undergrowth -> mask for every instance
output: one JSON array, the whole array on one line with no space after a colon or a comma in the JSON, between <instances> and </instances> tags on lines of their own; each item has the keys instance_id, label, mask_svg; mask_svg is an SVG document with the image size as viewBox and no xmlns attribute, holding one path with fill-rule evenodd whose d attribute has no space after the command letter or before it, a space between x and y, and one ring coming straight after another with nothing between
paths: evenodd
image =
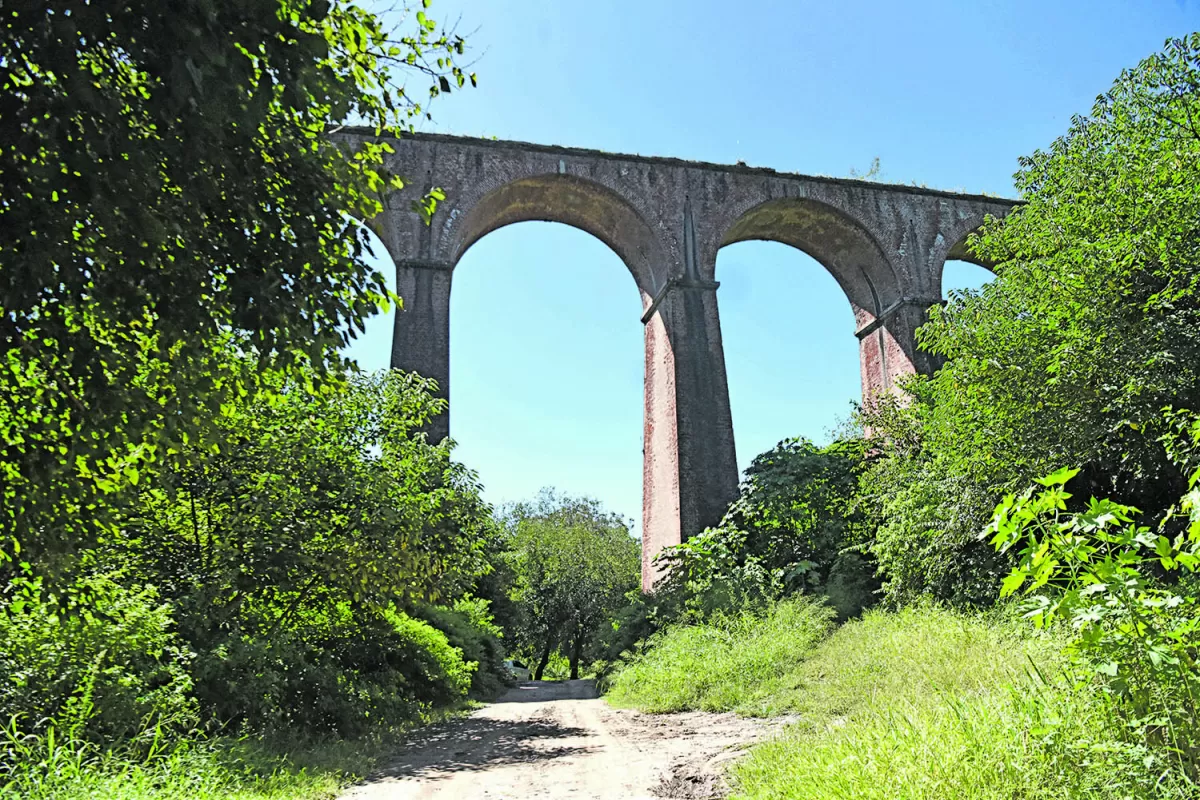
<instances>
[{"instance_id":1,"label":"undergrowth","mask_svg":"<svg viewBox=\"0 0 1200 800\"><path fill-rule=\"evenodd\" d=\"M705 625L677 625L660 634L646 654L622 668L613 678L607 696L610 703L656 713L692 709L719 711L735 709L746 713L769 714L776 710L773 699L795 665L800 662L831 629L834 612L819 602L804 598L779 602L763 613L748 611L730 615L716 615Z\"/></svg>"},{"instance_id":2,"label":"undergrowth","mask_svg":"<svg viewBox=\"0 0 1200 800\"><path fill-rule=\"evenodd\" d=\"M667 631L650 650L613 677L612 702L652 712L687 709L733 710L752 715L795 714L796 721L777 736L756 746L732 770L736 797L758 800L792 798L955 798L959 799L1193 797L1192 788L1160 756L1125 736L1094 686L1077 687L1063 676L1062 642L1050 635L1031 633L1022 622L997 615L967 615L924 605L895 612L871 612L823 637L829 625L819 606L805 600L781 603L765 615Z\"/></svg>"},{"instance_id":3,"label":"undergrowth","mask_svg":"<svg viewBox=\"0 0 1200 800\"><path fill-rule=\"evenodd\" d=\"M201 739L172 737L169 743L152 741L138 748L104 749L77 737L60 737L52 730L40 735L24 733L11 724L0 731L0 800L62 800L226 800L327 800L336 796L347 784L368 774L387 755L395 751L404 732L395 727L352 739L282 735L263 740L224 738Z\"/></svg>"}]
</instances>

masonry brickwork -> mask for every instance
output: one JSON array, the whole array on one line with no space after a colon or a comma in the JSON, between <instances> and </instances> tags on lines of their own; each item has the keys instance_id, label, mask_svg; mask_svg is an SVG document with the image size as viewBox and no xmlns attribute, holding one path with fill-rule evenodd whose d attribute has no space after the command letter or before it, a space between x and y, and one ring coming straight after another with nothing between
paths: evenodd
<instances>
[{"instance_id":1,"label":"masonry brickwork","mask_svg":"<svg viewBox=\"0 0 1200 800\"><path fill-rule=\"evenodd\" d=\"M947 259L972 260L963 243L988 215L1003 216L1014 201L872 182L779 173L769 169L720 165L515 142L420 134L391 142L395 151L389 166L410 183L371 224L396 264L397 290L405 304L396 316L391 365L436 379L443 394L449 399L449 311L453 269L472 243L501 226L528 220L561 222L595 235L621 258L639 290L645 334L643 555L643 585L649 589L656 577L650 562L659 551L717 523L736 493L738 480L715 276L717 251L724 245L747 240L772 240L798 247L824 266L843 289L855 315L864 402L892 390L900 376L936 368L933 358L916 347L915 332L942 295L942 266ZM429 226L409 210L410 201L436 185L447 194ZM430 432L435 439L449 434L449 417L437 420ZM367 131L341 133L351 144Z\"/></svg>"}]
</instances>

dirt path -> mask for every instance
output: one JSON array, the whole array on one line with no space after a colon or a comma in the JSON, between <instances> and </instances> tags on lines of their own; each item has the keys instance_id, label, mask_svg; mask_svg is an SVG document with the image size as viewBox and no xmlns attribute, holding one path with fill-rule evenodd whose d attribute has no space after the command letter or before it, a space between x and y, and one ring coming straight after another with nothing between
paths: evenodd
<instances>
[{"instance_id":1,"label":"dirt path","mask_svg":"<svg viewBox=\"0 0 1200 800\"><path fill-rule=\"evenodd\" d=\"M627 800L645 798L683 798L694 800L724 796L720 763L738 754L736 748L760 737L780 723L741 719L732 714L688 713L655 716L610 708L598 697L591 681L573 681L562 683L525 682L498 700L465 718L419 730L394 763L347 793L343 800L411 800L437 798L502 800L564 798L575 800Z\"/></svg>"}]
</instances>

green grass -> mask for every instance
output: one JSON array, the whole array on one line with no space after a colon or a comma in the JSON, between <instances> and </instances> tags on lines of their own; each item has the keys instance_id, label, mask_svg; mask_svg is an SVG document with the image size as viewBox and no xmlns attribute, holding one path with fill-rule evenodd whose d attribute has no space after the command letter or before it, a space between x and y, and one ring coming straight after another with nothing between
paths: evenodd
<instances>
[{"instance_id":1,"label":"green grass","mask_svg":"<svg viewBox=\"0 0 1200 800\"><path fill-rule=\"evenodd\" d=\"M833 611L811 600L796 600L777 604L764 616L749 613L719 618L711 624L700 626L678 626L663 634L646 655L623 668L613 677L607 697L610 704L636 708L654 713L692 709L719 711L736 709L745 713L766 714L775 711L772 701L793 668L826 636L832 625Z\"/></svg>"},{"instance_id":2,"label":"green grass","mask_svg":"<svg viewBox=\"0 0 1200 800\"><path fill-rule=\"evenodd\" d=\"M397 746L399 731L392 731L354 741L334 739L279 739L267 742L245 739L184 740L173 742L169 748L150 755L116 751L103 752L79 741L56 742L45 737L8 738L3 760L13 759L16 763L0 765L0 800L43 800L58 799L101 800L321 800L335 797L347 784L367 774Z\"/></svg>"},{"instance_id":3,"label":"green grass","mask_svg":"<svg viewBox=\"0 0 1200 800\"><path fill-rule=\"evenodd\" d=\"M735 797L757 800L792 798L1010 800L1018 798L1195 798L1176 775L1163 773L1162 760L1144 748L1120 743L1119 724L1108 714L1101 695L1089 687L1078 689L1063 678L1059 640L1033 633L1022 622L921 607L894 613L873 612L822 637L824 621L810 603L791 601L758 620L740 617L736 625L672 629L649 651L614 677L613 702L650 711L686 709L734 710L746 714L795 714L798 721L770 740L756 746L732 768ZM747 655L764 644L767 652Z\"/></svg>"}]
</instances>

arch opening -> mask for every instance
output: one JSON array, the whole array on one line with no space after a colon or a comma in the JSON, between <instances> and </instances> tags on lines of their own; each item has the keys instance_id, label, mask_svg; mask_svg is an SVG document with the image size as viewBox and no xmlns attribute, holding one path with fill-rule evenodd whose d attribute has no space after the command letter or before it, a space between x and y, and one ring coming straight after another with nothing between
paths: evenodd
<instances>
[{"instance_id":1,"label":"arch opening","mask_svg":"<svg viewBox=\"0 0 1200 800\"><path fill-rule=\"evenodd\" d=\"M854 334L856 318L853 304L845 302L845 288L819 261L793 245L770 241L744 241L724 246L717 255L717 274L721 284L719 304L739 472L744 470L754 458L786 437L801 436L825 444L850 418L853 403L862 396L859 343Z\"/></svg>"},{"instance_id":2,"label":"arch opening","mask_svg":"<svg viewBox=\"0 0 1200 800\"><path fill-rule=\"evenodd\" d=\"M451 259L455 263L484 236L503 227L522 222L541 222L560 223L580 230L598 239L617 255L632 275L647 305L658 284L654 272L655 265L663 263L657 238L650 227L631 204L611 189L586 179L564 174L548 174L519 179L499 186L472 203L456 226L450 253Z\"/></svg>"},{"instance_id":3,"label":"arch opening","mask_svg":"<svg viewBox=\"0 0 1200 800\"><path fill-rule=\"evenodd\" d=\"M779 242L798 249L821 265L836 281L853 307L859 326L865 324L899 301L902 295L897 277L882 249L870 234L859 225L831 206L810 199L784 198L765 202L747 211L730 226L721 242L722 247L740 242L755 240Z\"/></svg>"},{"instance_id":4,"label":"arch opening","mask_svg":"<svg viewBox=\"0 0 1200 800\"><path fill-rule=\"evenodd\" d=\"M993 281L996 276L992 271L974 261L950 259L943 263L941 279L941 295L943 300L949 300L954 293L979 291L984 286Z\"/></svg>"},{"instance_id":5,"label":"arch opening","mask_svg":"<svg viewBox=\"0 0 1200 800\"><path fill-rule=\"evenodd\" d=\"M938 276L940 291L940 296L943 301L950 299L952 292L977 291L995 279L994 265L972 253L968 246L969 239L978 227L963 234L959 240L949 249Z\"/></svg>"},{"instance_id":6,"label":"arch opening","mask_svg":"<svg viewBox=\"0 0 1200 800\"><path fill-rule=\"evenodd\" d=\"M992 272L992 264L973 253L968 247L969 237L979 229L977 227L962 236L947 252L946 261L963 262Z\"/></svg>"},{"instance_id":7,"label":"arch opening","mask_svg":"<svg viewBox=\"0 0 1200 800\"><path fill-rule=\"evenodd\" d=\"M480 473L487 500L498 503L531 499L543 487L552 486L568 494L594 496L608 509L634 519L637 532L642 531L643 331L631 285L615 268L620 257L600 239L567 224L529 221L508 223L477 239L456 266L450 298L451 380L450 432L458 444L457 457Z\"/></svg>"},{"instance_id":8,"label":"arch opening","mask_svg":"<svg viewBox=\"0 0 1200 800\"><path fill-rule=\"evenodd\" d=\"M386 312L377 314L367 319L363 330L356 335L343 350L345 355L355 360L361 368L367 371L381 370L390 367L393 334L396 309L393 307ZM354 219L353 224L364 234L366 248L362 255L370 266L381 274L388 288L394 290L396 271L395 263L383 241L370 224Z\"/></svg>"}]
</instances>

